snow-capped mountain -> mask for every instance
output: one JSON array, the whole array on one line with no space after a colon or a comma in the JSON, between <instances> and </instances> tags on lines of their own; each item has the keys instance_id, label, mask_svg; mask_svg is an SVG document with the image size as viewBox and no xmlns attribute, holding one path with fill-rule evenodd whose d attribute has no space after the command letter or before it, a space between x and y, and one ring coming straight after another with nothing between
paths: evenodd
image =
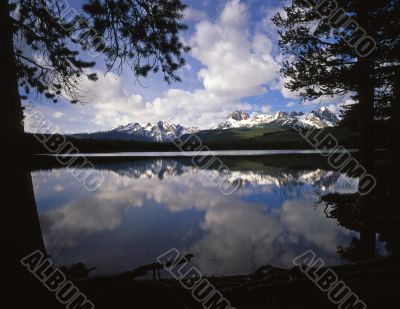
<instances>
[{"instance_id":1,"label":"snow-capped mountain","mask_svg":"<svg viewBox=\"0 0 400 309\"><path fill-rule=\"evenodd\" d=\"M145 126L142 126L138 123L130 124L118 127L109 131L110 132L114 132L123 133L128 135L132 135L141 136L148 140L160 142L172 140L186 134L191 134L199 131L198 127L184 127L180 125L171 124L164 122L160 121L155 125L149 123Z\"/></svg>"},{"instance_id":2,"label":"snow-capped mountain","mask_svg":"<svg viewBox=\"0 0 400 309\"><path fill-rule=\"evenodd\" d=\"M230 183L240 183L241 188L250 185L254 185L263 186L263 189L281 188L285 189L287 195L297 195L300 193L307 193L311 194L333 192L352 193L357 191L358 180L336 171L328 171L320 169L306 170L292 170L288 168L272 168L264 165L264 169L244 171L240 170L232 169L229 176L226 180ZM158 160L136 161L134 162L107 164L107 170L111 170L121 176L138 179L158 179L171 180L177 177L188 177L200 173L202 169L191 164L190 162L186 164L173 159L156 159ZM210 167L206 169L209 176L216 177L223 177L223 171Z\"/></svg>"},{"instance_id":3,"label":"snow-capped mountain","mask_svg":"<svg viewBox=\"0 0 400 309\"><path fill-rule=\"evenodd\" d=\"M274 125L287 128L294 127L305 127L303 128L315 127L320 129L323 128L335 126L339 121L336 115L327 108L322 106L320 109L306 114L302 112L277 112L273 114L258 114L252 117L248 114L241 111L237 111L229 115L227 119L216 126L212 129L248 128L257 127L261 127L265 125Z\"/></svg>"},{"instance_id":4,"label":"snow-capped mountain","mask_svg":"<svg viewBox=\"0 0 400 309\"><path fill-rule=\"evenodd\" d=\"M98 139L116 139L123 140L142 141L163 142L167 142L186 134L192 134L200 130L196 127L186 127L179 125L171 124L160 121L154 125L150 123L144 126L138 123L131 123L126 125L122 125L113 129L89 134L77 134L76 137L88 137Z\"/></svg>"},{"instance_id":5,"label":"snow-capped mountain","mask_svg":"<svg viewBox=\"0 0 400 309\"><path fill-rule=\"evenodd\" d=\"M277 112L274 114L259 114L251 117L250 115L242 111L236 111L230 114L227 119L210 130L224 130L234 128L245 128L262 127L266 125L272 125L285 128L301 127L308 128L310 127L323 128L335 126L339 121L336 115L323 106L320 109L306 114L302 112ZM188 128L178 124L171 124L160 121L156 124L152 124L142 125L138 123L132 123L120 126L110 130L87 134L75 134L74 137L83 138L106 139L110 140L114 139L136 141L168 142L187 134L191 134L199 132L199 128L190 126Z\"/></svg>"}]
</instances>

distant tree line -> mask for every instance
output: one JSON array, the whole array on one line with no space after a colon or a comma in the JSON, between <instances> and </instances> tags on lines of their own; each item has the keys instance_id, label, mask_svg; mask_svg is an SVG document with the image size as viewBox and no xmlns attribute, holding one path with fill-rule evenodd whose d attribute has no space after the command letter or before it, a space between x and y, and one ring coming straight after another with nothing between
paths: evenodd
<instances>
[{"instance_id":1,"label":"distant tree line","mask_svg":"<svg viewBox=\"0 0 400 309\"><path fill-rule=\"evenodd\" d=\"M267 133L261 136L237 139L233 138L225 138L203 139L203 145L213 150L263 150L274 149L278 150L289 149L312 149L314 148L294 130L289 130L275 133ZM102 139L78 138L66 136L66 141L71 143L78 149L80 153L99 153L122 152L161 151L182 151L173 142L157 142L135 141L112 139ZM359 133L342 128L326 128L328 129L318 130L314 133L323 132L320 136L321 140L327 134L333 134L341 145L347 148L359 148ZM385 133L389 130L389 124L385 122L381 122L376 125L376 129L374 133L375 145L379 148L387 148L390 146L391 136ZM45 146L37 140L33 134L25 134L25 143L26 147L25 151L34 154L42 153L43 155L50 152ZM51 143L52 138L56 140L56 136L49 135L44 137L50 141L47 144ZM202 139L201 133L198 137ZM192 137L195 142L197 138ZM190 139L190 136L185 137Z\"/></svg>"}]
</instances>

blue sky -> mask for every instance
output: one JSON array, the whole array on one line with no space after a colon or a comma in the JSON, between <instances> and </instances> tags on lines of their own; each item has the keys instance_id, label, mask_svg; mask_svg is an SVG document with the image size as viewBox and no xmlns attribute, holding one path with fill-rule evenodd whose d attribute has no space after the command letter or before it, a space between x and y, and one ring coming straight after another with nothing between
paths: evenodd
<instances>
[{"instance_id":1,"label":"blue sky","mask_svg":"<svg viewBox=\"0 0 400 309\"><path fill-rule=\"evenodd\" d=\"M93 70L101 77L97 83L82 81L82 87L85 91L84 104L71 104L65 101L55 104L47 102L45 98L32 98L27 104L26 113L40 112L61 131L66 133L87 132L109 129L117 126L134 122L145 124L149 122L166 121L177 124L197 126L206 129L225 119L228 114L236 110L243 110L249 113L272 113L278 111L310 111L324 104L336 112L338 102L342 103L346 98L321 100L305 104L293 93L284 88L284 81L279 75L280 64L283 57L279 49L277 31L270 19L275 13L282 10L284 1L278 0L184 0L188 7L185 13L185 22L190 28L182 34L182 39L193 49L186 57L187 65L178 72L183 81L167 85L158 74L141 80L141 86L137 83L127 67L119 77L113 71L104 76L104 65L101 57L94 58L97 64ZM79 8L79 0L70 1L71 7ZM36 130L26 122L26 129L31 132ZM93 59L88 55L82 55L87 59Z\"/></svg>"}]
</instances>

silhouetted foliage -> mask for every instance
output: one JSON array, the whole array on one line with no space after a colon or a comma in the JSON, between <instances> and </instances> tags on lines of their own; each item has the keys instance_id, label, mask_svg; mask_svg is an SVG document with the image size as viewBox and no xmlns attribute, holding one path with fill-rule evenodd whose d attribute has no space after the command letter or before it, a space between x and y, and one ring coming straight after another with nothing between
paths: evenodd
<instances>
[{"instance_id":1,"label":"silhouetted foliage","mask_svg":"<svg viewBox=\"0 0 400 309\"><path fill-rule=\"evenodd\" d=\"M338 224L348 229L359 232L358 237L354 236L348 246L338 245L338 253L345 259L353 262L372 258L383 253L382 251L377 252L376 241L376 235L378 235L380 241L385 243L385 247L387 254L397 255L400 251L399 232L399 226L400 212L397 206L399 197L399 169L397 165L390 165L386 167L381 166L375 175L377 178L377 185L375 190L368 196L362 196L358 193L333 193L327 194L321 197L322 206L324 206L327 217L337 220Z\"/></svg>"},{"instance_id":2,"label":"silhouetted foliage","mask_svg":"<svg viewBox=\"0 0 400 309\"><path fill-rule=\"evenodd\" d=\"M73 102L79 101L78 89L81 75L91 80L96 80L96 74L86 74L84 69L92 67L95 63L87 61L81 59L81 51L96 51L105 55L107 70L117 67L120 73L124 64L129 64L137 77L147 76L150 71L156 72L161 69L166 81L180 80L175 71L185 63L182 53L188 49L179 39L178 32L187 28L179 21L182 17L182 12L185 7L180 0L171 0L167 1L125 0L114 1L106 0L92 0L83 2L83 12L77 14L71 18L72 10L64 6L66 2L25 0L27 1L10 1L12 22L15 35L15 55L19 84L20 88L27 94L33 89L56 101L58 96L64 94Z\"/></svg>"},{"instance_id":3,"label":"silhouetted foliage","mask_svg":"<svg viewBox=\"0 0 400 309\"><path fill-rule=\"evenodd\" d=\"M347 108L352 122L357 115L358 125L363 133L361 147L364 153L371 152L373 145L369 139L373 131L373 118L399 114L394 112L398 105L399 55L400 34L399 0L364 1L360 0L344 1L336 1L343 10L341 16L337 15L333 19L323 18L304 0L294 0L285 7L285 14L278 13L273 19L274 23L280 28L280 45L284 54L288 56L281 70L282 75L287 79L286 86L289 90L296 91L305 100L312 100L329 96L351 95L354 100L359 103L359 107ZM361 31L354 24L346 25L351 16L376 42L376 49L366 57L357 52L357 48L348 43L354 43L360 40ZM327 17L334 7L334 1L327 1L320 11ZM332 21L336 22L336 26L332 25Z\"/></svg>"},{"instance_id":4,"label":"silhouetted foliage","mask_svg":"<svg viewBox=\"0 0 400 309\"><path fill-rule=\"evenodd\" d=\"M96 267L94 267L88 268L84 263L80 262L79 263L73 264L69 267L64 266L60 266L59 269L64 272L64 273L69 279L76 280L88 278L90 273L96 269Z\"/></svg>"},{"instance_id":5,"label":"silhouetted foliage","mask_svg":"<svg viewBox=\"0 0 400 309\"><path fill-rule=\"evenodd\" d=\"M20 141L23 132L21 99L32 98L32 92L44 96L55 103L62 97L74 104L83 101L83 91L80 87L84 78L97 81L97 75L90 70L95 64L87 55L102 57L105 62L107 72L112 70L120 74L124 67L130 67L137 79L148 76L152 72L161 72L166 82L180 81L177 71L185 62L183 55L190 49L180 40L179 33L187 28L181 21L185 7L182 0L162 0L158 1L140 0L82 0L82 8L70 8L67 1L27 0L8 0L0 2L0 42L2 47L0 53L0 63L4 71L4 84L2 114L6 115L2 130L3 140L11 135L15 136L9 141L12 146Z\"/></svg>"}]
</instances>

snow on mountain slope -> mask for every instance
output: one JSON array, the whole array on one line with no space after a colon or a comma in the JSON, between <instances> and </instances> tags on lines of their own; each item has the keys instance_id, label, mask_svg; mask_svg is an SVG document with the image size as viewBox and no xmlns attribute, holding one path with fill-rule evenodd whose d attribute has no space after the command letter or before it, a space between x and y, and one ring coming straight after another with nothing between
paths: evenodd
<instances>
[{"instance_id":1,"label":"snow on mountain slope","mask_svg":"<svg viewBox=\"0 0 400 309\"><path fill-rule=\"evenodd\" d=\"M112 134L118 133L132 136L132 138L136 137L142 140L156 141L159 142L170 141L183 135L187 134L191 134L199 131L198 127L184 127L180 125L171 124L164 122L160 121L154 125L150 123L144 126L143 126L138 123L132 123L127 125L123 125L108 131L103 132L104 134L108 132Z\"/></svg>"},{"instance_id":2,"label":"snow on mountain slope","mask_svg":"<svg viewBox=\"0 0 400 309\"><path fill-rule=\"evenodd\" d=\"M237 111L230 114L227 119L210 130L224 130L234 128L248 128L261 127L265 125L272 125L285 128L301 127L308 128L310 127L323 128L335 126L339 121L335 114L331 112L326 107L322 107L318 110L305 114L302 112L293 112L289 113L283 112L277 112L274 114L261 114L252 116L242 111ZM122 125L113 129L89 134L75 134L74 136L78 137L113 140L114 139L138 141L167 142L175 139L187 134L191 134L199 132L199 128L190 126L188 128L178 124L172 124L160 121L156 124L150 124L142 125L138 123L131 123L126 125Z\"/></svg>"},{"instance_id":3,"label":"snow on mountain slope","mask_svg":"<svg viewBox=\"0 0 400 309\"><path fill-rule=\"evenodd\" d=\"M250 115L244 112L237 111L229 115L227 120L218 124L212 129L248 128L257 127L261 127L264 125L274 125L282 127L302 127L307 128L311 127L322 128L335 126L339 121L336 115L328 110L326 107L322 107L318 110L305 114L301 112L293 112L289 113L283 112L277 112L274 114L261 114L250 117Z\"/></svg>"},{"instance_id":4,"label":"snow on mountain slope","mask_svg":"<svg viewBox=\"0 0 400 309\"><path fill-rule=\"evenodd\" d=\"M274 169L269 171L267 166L265 170L252 170L246 171L232 170L227 180L231 184L239 182L244 187L248 185L257 185L265 188L272 187L287 187L289 194L298 195L300 190L309 194L333 192L350 193L357 191L358 179L333 171L326 171L321 169L307 170ZM117 163L110 167L112 171L121 176L138 179L167 179L171 180L175 177L189 177L200 172L200 168L190 165L186 165L171 159L160 159L146 162ZM221 176L221 171L216 169L209 168L207 172L214 177ZM311 188L307 186L313 184Z\"/></svg>"}]
</instances>

